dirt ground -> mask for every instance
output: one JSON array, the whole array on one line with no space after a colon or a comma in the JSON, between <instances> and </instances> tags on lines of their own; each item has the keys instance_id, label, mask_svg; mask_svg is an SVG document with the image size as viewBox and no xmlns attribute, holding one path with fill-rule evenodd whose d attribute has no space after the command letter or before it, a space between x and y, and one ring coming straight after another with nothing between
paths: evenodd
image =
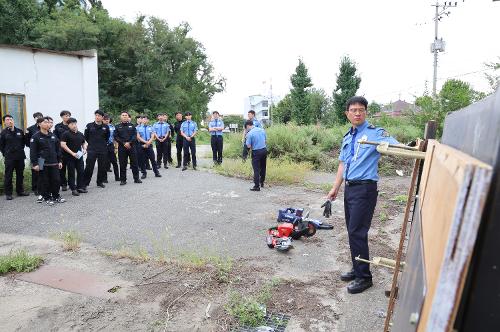
<instances>
[{"instance_id":1,"label":"dirt ground","mask_svg":"<svg viewBox=\"0 0 500 332\"><path fill-rule=\"evenodd\" d=\"M83 279L89 273L118 290L114 293L106 292L98 296L61 290L21 280L22 275L10 274L0 278L0 323L3 331L112 331L224 331L237 329L236 321L227 313L226 306L234 294L250 297L269 287L270 296L266 309L270 312L291 315L286 331L362 331L382 329L387 302L384 293L391 281L392 271L382 268L373 267L374 287L361 294L349 295L339 277L340 272L349 269L350 257L343 216L342 196L334 205L334 214L328 222L334 224L334 230L319 230L315 236L293 242L295 247L286 254L266 248L263 233L257 248L243 254L208 258L198 253L185 257L168 257L165 262L158 262L151 256L152 260L140 262L137 258L101 247L95 244L84 244L78 252L63 251L60 242L43 237L24 234L0 233L0 255L16 248L25 248L44 257L44 266L81 271ZM406 194L409 183L409 177L386 177L380 180L378 202L369 236L371 256L394 257L399 238L404 203L394 200L397 196ZM293 187L294 195L277 195L270 197L276 206L312 205L312 216L321 217L321 209L313 204L324 192ZM329 183L334 177L330 174L315 174L311 181L318 184ZM234 246L247 240L243 237L230 239ZM266 224L273 226L274 213L268 213ZM229 227L255 227L244 223ZM230 268L221 267L220 262L230 262ZM284 191L283 187L269 190Z\"/></svg>"}]
</instances>

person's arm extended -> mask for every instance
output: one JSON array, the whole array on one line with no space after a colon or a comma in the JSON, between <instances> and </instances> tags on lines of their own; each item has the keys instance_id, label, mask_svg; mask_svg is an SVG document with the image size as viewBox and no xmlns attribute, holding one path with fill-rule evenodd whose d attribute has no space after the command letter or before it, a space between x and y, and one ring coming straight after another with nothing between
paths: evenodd
<instances>
[{"instance_id":1,"label":"person's arm extended","mask_svg":"<svg viewBox=\"0 0 500 332\"><path fill-rule=\"evenodd\" d=\"M336 177L332 188L329 193L328 192L327 198L332 200L332 201L336 199L340 188L343 182L343 180L344 162L340 161L339 160L339 164Z\"/></svg>"},{"instance_id":2,"label":"person's arm extended","mask_svg":"<svg viewBox=\"0 0 500 332\"><path fill-rule=\"evenodd\" d=\"M60 146L61 144L62 149L72 156L75 157L76 157L76 153L75 153L68 147L66 142L65 141L61 141Z\"/></svg>"}]
</instances>

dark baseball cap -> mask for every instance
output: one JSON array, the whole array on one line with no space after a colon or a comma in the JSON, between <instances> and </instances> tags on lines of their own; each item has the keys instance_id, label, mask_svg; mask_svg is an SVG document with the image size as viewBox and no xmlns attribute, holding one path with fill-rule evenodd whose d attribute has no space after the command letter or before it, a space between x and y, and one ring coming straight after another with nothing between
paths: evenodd
<instances>
[{"instance_id":1,"label":"dark baseball cap","mask_svg":"<svg viewBox=\"0 0 500 332\"><path fill-rule=\"evenodd\" d=\"M185 113L185 116L191 116L192 114L192 113L188 111L188 112Z\"/></svg>"}]
</instances>

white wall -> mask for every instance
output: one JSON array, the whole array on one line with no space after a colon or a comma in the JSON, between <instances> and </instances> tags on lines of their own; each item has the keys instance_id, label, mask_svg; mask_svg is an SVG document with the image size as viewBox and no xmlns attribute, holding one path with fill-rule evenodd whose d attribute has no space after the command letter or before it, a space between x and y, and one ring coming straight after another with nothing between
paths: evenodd
<instances>
[{"instance_id":1,"label":"white wall","mask_svg":"<svg viewBox=\"0 0 500 332\"><path fill-rule=\"evenodd\" d=\"M80 130L84 127L86 123L93 121L93 112L99 107L98 88L97 55L93 57L88 57L49 53L27 49L19 49L0 46L0 93L11 93L24 94L26 98L26 117L28 126L34 123L32 115L35 112L40 112L53 118L55 123L60 122L59 112L67 108L78 121Z\"/></svg>"}]
</instances>

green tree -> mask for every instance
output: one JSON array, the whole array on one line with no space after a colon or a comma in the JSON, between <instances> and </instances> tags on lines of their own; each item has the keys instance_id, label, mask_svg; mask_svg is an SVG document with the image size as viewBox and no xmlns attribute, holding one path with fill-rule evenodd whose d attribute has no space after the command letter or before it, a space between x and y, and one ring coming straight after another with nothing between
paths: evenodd
<instances>
[{"instance_id":1,"label":"green tree","mask_svg":"<svg viewBox=\"0 0 500 332\"><path fill-rule=\"evenodd\" d=\"M415 105L419 107L419 111L413 113L413 117L415 124L422 129L429 120L435 120L438 126L437 133L438 137L441 136L445 118L447 114L458 110L465 107L478 100L484 98L484 93L478 92L472 89L468 83L460 80L450 79L444 83L437 97L435 98L427 94L425 94L415 99Z\"/></svg>"},{"instance_id":2,"label":"green tree","mask_svg":"<svg viewBox=\"0 0 500 332\"><path fill-rule=\"evenodd\" d=\"M300 125L305 124L310 124L312 120L312 116L309 111L309 104L308 89L312 86L311 79L308 74L308 71L302 59L299 59L299 63L296 69L294 74L290 78L292 86L291 95L291 99L293 107L292 112L292 120Z\"/></svg>"},{"instance_id":3,"label":"green tree","mask_svg":"<svg viewBox=\"0 0 500 332\"><path fill-rule=\"evenodd\" d=\"M123 19L110 17L99 0L47 0L43 1L31 0L22 0L16 1L0 0L0 23L1 31L0 42L10 44L18 44L58 50L98 49L98 60L100 107L113 114L125 109L147 114L152 116L162 110L172 114L176 111L192 111L194 120L200 121L208 110L207 106L214 94L223 91L225 87L225 79L214 75L214 69L207 56L203 45L189 36L190 28L187 22L172 28L163 20L153 17L139 16L134 23L127 23Z\"/></svg>"},{"instance_id":4,"label":"green tree","mask_svg":"<svg viewBox=\"0 0 500 332\"><path fill-rule=\"evenodd\" d=\"M293 104L292 98L290 93L289 93L274 107L272 111L273 111L272 118L273 116L273 122L276 124L282 123L286 124L292 120Z\"/></svg>"},{"instance_id":5,"label":"green tree","mask_svg":"<svg viewBox=\"0 0 500 332\"><path fill-rule=\"evenodd\" d=\"M381 105L374 101L373 101L368 105L368 109L367 110L369 115L373 115L380 112L382 107Z\"/></svg>"},{"instance_id":6,"label":"green tree","mask_svg":"<svg viewBox=\"0 0 500 332\"><path fill-rule=\"evenodd\" d=\"M357 69L355 63L348 56L344 56L341 61L339 71L336 82L336 87L333 93L333 106L338 122L345 123L347 120L344 114L347 100L355 95L359 88L361 81L361 77L356 74Z\"/></svg>"},{"instance_id":7,"label":"green tree","mask_svg":"<svg viewBox=\"0 0 500 332\"><path fill-rule=\"evenodd\" d=\"M313 123L317 123L321 121L328 109L329 105L329 100L324 90L322 89L318 89L312 88L308 94L309 103L308 108L308 112L310 116Z\"/></svg>"},{"instance_id":8,"label":"green tree","mask_svg":"<svg viewBox=\"0 0 500 332\"><path fill-rule=\"evenodd\" d=\"M18 0L14 1L10 0L0 0L0 44L24 44L28 43L32 33L40 19L45 15L41 5L40 7L36 0Z\"/></svg>"}]
</instances>

